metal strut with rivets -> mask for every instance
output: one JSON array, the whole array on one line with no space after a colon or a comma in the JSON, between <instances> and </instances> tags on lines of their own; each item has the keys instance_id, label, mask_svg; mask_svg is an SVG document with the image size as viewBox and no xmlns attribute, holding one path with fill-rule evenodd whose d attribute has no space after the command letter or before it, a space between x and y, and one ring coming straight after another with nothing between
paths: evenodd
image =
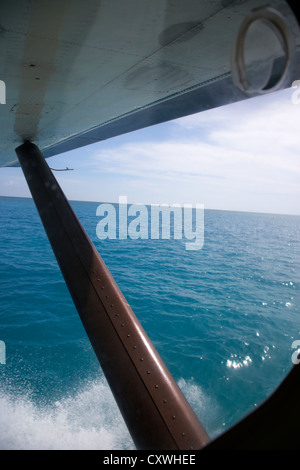
<instances>
[{"instance_id":1,"label":"metal strut with rivets","mask_svg":"<svg viewBox=\"0 0 300 470\"><path fill-rule=\"evenodd\" d=\"M29 187L60 268L91 343L137 449L156 450L176 450L199 449L207 444L209 440L208 435L157 352L81 224L58 184L38 147L34 143L26 142L17 148L16 152Z\"/></svg>"}]
</instances>

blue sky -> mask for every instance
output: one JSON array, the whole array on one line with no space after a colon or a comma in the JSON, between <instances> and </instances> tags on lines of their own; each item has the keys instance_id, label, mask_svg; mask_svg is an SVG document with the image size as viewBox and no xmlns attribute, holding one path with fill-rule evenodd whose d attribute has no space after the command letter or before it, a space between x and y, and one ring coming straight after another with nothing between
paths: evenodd
<instances>
[{"instance_id":1,"label":"blue sky","mask_svg":"<svg viewBox=\"0 0 300 470\"><path fill-rule=\"evenodd\" d=\"M52 168L74 168L68 172L54 172L68 199L102 202L118 202L120 196L127 196L129 203L204 204L204 208L294 214L300 215L300 141L299 122L300 104L291 101L295 88L283 91L212 110L101 142L47 159ZM30 196L21 168L0 168L0 194L11 196Z\"/></svg>"}]
</instances>

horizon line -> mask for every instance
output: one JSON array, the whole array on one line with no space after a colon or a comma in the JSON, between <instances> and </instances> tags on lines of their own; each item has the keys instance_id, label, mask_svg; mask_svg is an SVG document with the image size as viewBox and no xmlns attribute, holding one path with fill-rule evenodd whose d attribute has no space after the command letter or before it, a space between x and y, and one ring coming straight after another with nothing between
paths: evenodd
<instances>
[{"instance_id":1,"label":"horizon line","mask_svg":"<svg viewBox=\"0 0 300 470\"><path fill-rule=\"evenodd\" d=\"M298 214L285 213L267 212L261 212L252 210L232 209L220 209L205 207L205 204L201 203L204 205L204 211L208 210L209 211L232 212L251 214L268 215L276 215L287 216L300 217L300 213ZM119 202L103 201L88 200L72 199L67 199L70 203L72 202L100 204L120 204ZM149 206L154 205L167 204L171 206L178 203L141 203L127 202L127 205L140 205ZM15 196L1 195L0 193L0 198L5 198L26 199L33 200L32 196ZM192 208L195 208L196 204L192 204ZM182 206L185 204L181 204Z\"/></svg>"}]
</instances>

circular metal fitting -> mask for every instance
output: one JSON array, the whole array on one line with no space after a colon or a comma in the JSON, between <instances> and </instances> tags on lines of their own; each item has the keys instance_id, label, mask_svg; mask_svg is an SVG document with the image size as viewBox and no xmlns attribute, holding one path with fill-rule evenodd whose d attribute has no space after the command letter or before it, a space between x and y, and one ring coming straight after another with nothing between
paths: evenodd
<instances>
[{"instance_id":1,"label":"circular metal fitting","mask_svg":"<svg viewBox=\"0 0 300 470\"><path fill-rule=\"evenodd\" d=\"M288 84L289 73L292 62L294 50L294 46L290 31L290 27L281 13L272 7L262 7L253 10L245 19L241 25L233 47L231 58L232 75L235 86L248 95L257 95L269 93L277 90ZM253 85L249 79L245 57L245 51L247 36L250 30L254 25L267 27L276 37L280 45L284 55L284 64L280 70L279 77L277 70L275 83L272 76L272 72L275 66L274 61L271 71L265 79L263 85L257 86ZM263 43L261 47L265 46Z\"/></svg>"}]
</instances>

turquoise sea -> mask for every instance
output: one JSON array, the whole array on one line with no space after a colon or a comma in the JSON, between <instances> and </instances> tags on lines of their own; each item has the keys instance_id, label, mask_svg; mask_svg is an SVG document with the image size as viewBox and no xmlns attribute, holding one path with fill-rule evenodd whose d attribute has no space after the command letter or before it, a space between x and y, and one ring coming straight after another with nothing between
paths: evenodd
<instances>
[{"instance_id":1,"label":"turquoise sea","mask_svg":"<svg viewBox=\"0 0 300 470\"><path fill-rule=\"evenodd\" d=\"M299 309L300 305L300 216L205 210L205 232L203 249L196 251L186 251L184 240L99 240L96 234L98 202L71 202L74 209L143 326L211 437L217 436L261 403L281 381L292 366L293 342L300 339ZM60 272L32 199L0 197L0 341L6 346L0 367L0 449L135 449L100 368Z\"/></svg>"}]
</instances>

